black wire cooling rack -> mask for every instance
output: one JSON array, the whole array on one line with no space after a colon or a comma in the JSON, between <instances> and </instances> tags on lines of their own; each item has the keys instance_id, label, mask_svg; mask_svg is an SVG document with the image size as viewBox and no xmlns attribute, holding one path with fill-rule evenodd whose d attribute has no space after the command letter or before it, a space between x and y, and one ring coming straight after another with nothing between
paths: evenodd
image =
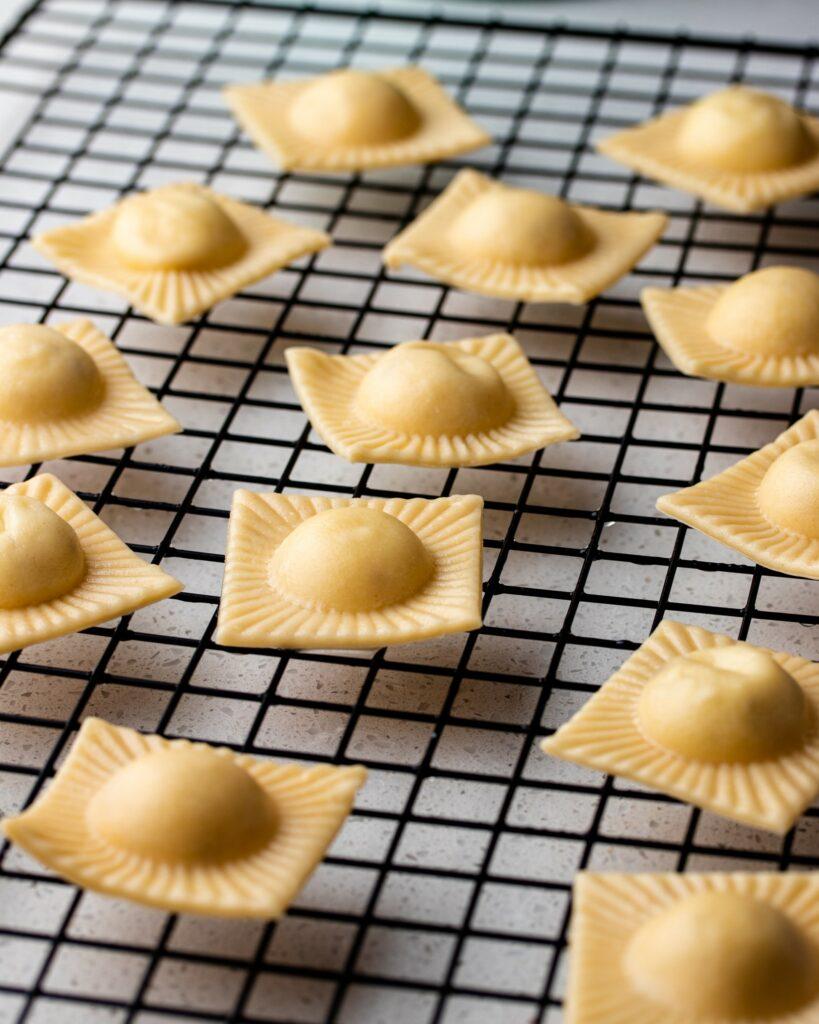
<instances>
[{"instance_id":1,"label":"black wire cooling rack","mask_svg":"<svg viewBox=\"0 0 819 1024\"><path fill-rule=\"evenodd\" d=\"M655 498L725 466L771 438L818 401L811 390L754 391L680 377L654 345L636 301L641 285L726 280L771 261L817 266L819 203L806 199L758 216L733 217L637 178L594 153L593 142L608 132L732 81L746 81L817 109L814 51L749 41L519 24L282 5L46 0L33 5L6 37L0 55L0 94L11 128L0 164L0 316L4 322L91 317L116 340L140 376L186 425L185 434L120 452L49 465L142 554L185 580L186 592L120 622L11 655L0 674L0 803L8 814L32 799L57 767L84 715L284 758L366 763L372 776L353 817L286 919L275 926L170 916L78 892L8 845L0 847L0 1022L103 1024L257 1020L305 1024L526 1024L560 1021L570 884L577 869L794 868L817 865L819 816L810 812L784 841L735 826L650 792L545 758L536 742L568 717L665 615L810 657L819 657L816 586L770 573L654 513ZM497 144L467 160L492 174L614 209L660 207L673 215L665 238L626 279L586 307L529 306L459 294L413 274L386 274L378 250L446 184L460 162L355 175L277 174L237 130L218 94L224 82L319 72L346 63L374 67L422 61L494 135ZM487 500L485 627L474 634L370 653L228 652L212 640L230 492L241 487L355 495L481 493ZM584 439L500 466L447 471L349 465L333 457L312 433L289 387L281 350L303 340L333 351L361 351L416 337L450 338L513 329ZM333 233L335 245L180 328L157 328L112 296L67 282L30 249L30 234L108 204L131 189L191 177Z\"/></svg>"}]
</instances>

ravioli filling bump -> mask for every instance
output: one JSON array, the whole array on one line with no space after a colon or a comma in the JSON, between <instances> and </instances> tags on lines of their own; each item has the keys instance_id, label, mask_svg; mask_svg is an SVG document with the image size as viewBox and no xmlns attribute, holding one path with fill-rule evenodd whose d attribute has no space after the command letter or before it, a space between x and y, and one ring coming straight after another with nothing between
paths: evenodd
<instances>
[{"instance_id":1,"label":"ravioli filling bump","mask_svg":"<svg viewBox=\"0 0 819 1024\"><path fill-rule=\"evenodd\" d=\"M781 1016L801 1007L815 996L817 961L812 942L784 911L751 896L715 891L688 896L648 920L636 931L625 951L625 972L637 991L671 1011L687 1011L693 1018L739 1020Z\"/></svg>"},{"instance_id":2,"label":"ravioli filling bump","mask_svg":"<svg viewBox=\"0 0 819 1024\"><path fill-rule=\"evenodd\" d=\"M494 428L509 420L514 411L514 401L502 377L489 361L451 346L409 342L394 347L367 372L358 389L355 404L360 414L371 422L403 434L465 436Z\"/></svg>"},{"instance_id":3,"label":"ravioli filling bump","mask_svg":"<svg viewBox=\"0 0 819 1024\"><path fill-rule=\"evenodd\" d=\"M676 141L676 148L681 157L693 158L712 168L731 172L754 173L776 170L800 163L814 152L813 142L802 121L793 107L776 97L744 86L736 85L706 96L691 104L682 119Z\"/></svg>"},{"instance_id":4,"label":"ravioli filling bump","mask_svg":"<svg viewBox=\"0 0 819 1024\"><path fill-rule=\"evenodd\" d=\"M145 270L203 270L214 269L234 262L246 253L248 244L239 227L224 208L206 190L171 184L148 192L128 196L119 205L113 222L112 241L122 261L132 267Z\"/></svg>"},{"instance_id":5,"label":"ravioli filling bump","mask_svg":"<svg viewBox=\"0 0 819 1024\"><path fill-rule=\"evenodd\" d=\"M26 608L44 603L60 597L75 589L85 575L85 557L78 537L72 526L45 504L36 498L14 493L0 494L0 608L7 610Z\"/></svg>"},{"instance_id":6,"label":"ravioli filling bump","mask_svg":"<svg viewBox=\"0 0 819 1024\"><path fill-rule=\"evenodd\" d=\"M497 184L483 192L454 219L449 235L452 246L465 253L489 260L531 266L558 266L577 259L588 251L594 243L590 228L583 221L577 211L561 198L532 190L515 188Z\"/></svg>"},{"instance_id":7,"label":"ravioli filling bump","mask_svg":"<svg viewBox=\"0 0 819 1024\"><path fill-rule=\"evenodd\" d=\"M283 595L304 607L322 611L351 612L369 612L399 603L413 596L427 584L434 572L434 562L429 552L415 533L397 518L375 508L351 505L324 511L306 520L288 535L277 548L271 561L270 578L272 586Z\"/></svg>"},{"instance_id":8,"label":"ravioli filling bump","mask_svg":"<svg viewBox=\"0 0 819 1024\"><path fill-rule=\"evenodd\" d=\"M746 275L729 285L716 301L708 315L706 326L708 333L715 341L733 350L771 356L792 356L810 353L819 354L819 274L797 267L778 266L765 268Z\"/></svg>"},{"instance_id":9,"label":"ravioli filling bump","mask_svg":"<svg viewBox=\"0 0 819 1024\"><path fill-rule=\"evenodd\" d=\"M421 123L419 112L399 85L380 75L355 69L341 69L316 78L295 96L289 111L289 119L294 131L316 142L334 145L361 146L392 142L406 138L417 131Z\"/></svg>"},{"instance_id":10,"label":"ravioli filling bump","mask_svg":"<svg viewBox=\"0 0 819 1024\"><path fill-rule=\"evenodd\" d=\"M774 758L801 745L805 731L807 710L803 689L767 651L742 643L691 652L672 660L648 681L638 701L637 716L640 727L647 738L683 757L700 762L750 763Z\"/></svg>"},{"instance_id":11,"label":"ravioli filling bump","mask_svg":"<svg viewBox=\"0 0 819 1024\"><path fill-rule=\"evenodd\" d=\"M773 525L795 534L819 541L819 438L801 442L779 455L765 472L759 488L759 505L763 514Z\"/></svg>"},{"instance_id":12,"label":"ravioli filling bump","mask_svg":"<svg viewBox=\"0 0 819 1024\"><path fill-rule=\"evenodd\" d=\"M0 328L0 418L20 423L59 419L84 413L99 405L103 397L104 383L94 359L79 345L64 334L48 326L32 324L15 324Z\"/></svg>"}]
</instances>

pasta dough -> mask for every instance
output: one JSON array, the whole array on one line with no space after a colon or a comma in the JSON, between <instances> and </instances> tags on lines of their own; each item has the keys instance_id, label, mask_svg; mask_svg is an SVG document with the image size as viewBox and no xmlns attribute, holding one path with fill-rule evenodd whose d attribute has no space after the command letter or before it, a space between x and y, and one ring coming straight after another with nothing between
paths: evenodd
<instances>
[{"instance_id":1,"label":"pasta dough","mask_svg":"<svg viewBox=\"0 0 819 1024\"><path fill-rule=\"evenodd\" d=\"M302 256L324 249L331 241L324 233L288 224L252 206L236 201L195 183L176 183L127 197L113 207L90 216L75 224L50 230L34 238L32 244L70 278L120 294L144 314L161 323L174 324L195 317L250 284L261 279Z\"/></svg>"},{"instance_id":2,"label":"pasta dough","mask_svg":"<svg viewBox=\"0 0 819 1024\"><path fill-rule=\"evenodd\" d=\"M819 666L796 656L774 652L665 620L574 717L543 742L542 749L547 753L641 783L731 819L784 834L819 793Z\"/></svg>"},{"instance_id":3,"label":"pasta dough","mask_svg":"<svg viewBox=\"0 0 819 1024\"><path fill-rule=\"evenodd\" d=\"M16 324L0 328L0 466L13 466L127 446L182 430L180 425L133 376L127 364L114 345L89 320L79 320L52 328L44 325Z\"/></svg>"},{"instance_id":4,"label":"pasta dough","mask_svg":"<svg viewBox=\"0 0 819 1024\"><path fill-rule=\"evenodd\" d=\"M652 178L700 196L716 205L738 212L748 212L812 192L819 184L819 121L800 112L778 98L743 86L732 86L706 96L680 110L673 111L609 137L598 144L600 152Z\"/></svg>"},{"instance_id":5,"label":"pasta dough","mask_svg":"<svg viewBox=\"0 0 819 1024\"><path fill-rule=\"evenodd\" d=\"M491 296L533 302L564 302L578 304L586 302L624 275L661 236L668 219L661 213L612 213L568 203L554 196L502 184L472 170L463 170L425 211L385 247L382 259L391 270L409 264L450 285Z\"/></svg>"},{"instance_id":6,"label":"pasta dough","mask_svg":"<svg viewBox=\"0 0 819 1024\"><path fill-rule=\"evenodd\" d=\"M131 551L80 499L51 474L41 474L0 492L0 653L5 653L106 622L181 591L182 585L157 566L148 564Z\"/></svg>"},{"instance_id":7,"label":"pasta dough","mask_svg":"<svg viewBox=\"0 0 819 1024\"><path fill-rule=\"evenodd\" d=\"M790 575L819 579L819 412L813 410L772 442L728 469L707 480L660 498L656 505L660 511L709 535L762 565Z\"/></svg>"},{"instance_id":8,"label":"pasta dough","mask_svg":"<svg viewBox=\"0 0 819 1024\"><path fill-rule=\"evenodd\" d=\"M711 379L761 386L810 386L819 383L819 274L798 267L774 266L749 273L729 285L669 289L649 288L642 291L641 300L649 323L668 356L682 372Z\"/></svg>"},{"instance_id":9,"label":"pasta dough","mask_svg":"<svg viewBox=\"0 0 819 1024\"><path fill-rule=\"evenodd\" d=\"M763 1020L768 1024L808 1024L816 1019L819 1005L816 964L819 929L816 912L819 878L816 873L600 874L582 872L575 880L571 929L571 951L566 1024L612 1024L615 1020L636 1024L722 1024Z\"/></svg>"},{"instance_id":10,"label":"pasta dough","mask_svg":"<svg viewBox=\"0 0 819 1024\"><path fill-rule=\"evenodd\" d=\"M279 918L322 857L350 811L356 791L367 776L363 767L303 766L265 761L201 743L163 739L88 717L55 780L28 810L3 822L4 833L53 871L86 888L173 911L221 916Z\"/></svg>"},{"instance_id":11,"label":"pasta dough","mask_svg":"<svg viewBox=\"0 0 819 1024\"><path fill-rule=\"evenodd\" d=\"M294 387L314 427L335 453L354 462L387 462L437 466L482 465L514 457L550 444L579 437L579 432L558 410L517 342L507 333L446 343L404 342L380 354L330 357L313 348L287 348L285 355Z\"/></svg>"},{"instance_id":12,"label":"pasta dough","mask_svg":"<svg viewBox=\"0 0 819 1024\"><path fill-rule=\"evenodd\" d=\"M285 170L364 170L381 167L430 162L487 145L491 140L448 95L433 76L421 68L412 66L372 72L347 68L336 70L305 81L273 82L228 86L224 96L234 115L253 141Z\"/></svg>"},{"instance_id":13,"label":"pasta dough","mask_svg":"<svg viewBox=\"0 0 819 1024\"><path fill-rule=\"evenodd\" d=\"M481 623L482 500L474 495L435 499L333 499L276 494L261 495L241 490L235 493L231 512L217 638L220 644L245 647L374 648L478 627Z\"/></svg>"}]
</instances>

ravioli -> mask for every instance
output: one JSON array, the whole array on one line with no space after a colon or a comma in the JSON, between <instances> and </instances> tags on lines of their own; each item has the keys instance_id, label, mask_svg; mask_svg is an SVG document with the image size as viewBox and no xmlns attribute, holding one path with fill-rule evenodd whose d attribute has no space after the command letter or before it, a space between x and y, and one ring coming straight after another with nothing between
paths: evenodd
<instances>
[{"instance_id":1,"label":"ravioli","mask_svg":"<svg viewBox=\"0 0 819 1024\"><path fill-rule=\"evenodd\" d=\"M566 1009L566 1024L724 1024L764 1020L768 1024L813 1024L819 1014L817 951L819 944L819 876L815 873L731 873L601 874L581 872L574 882L570 965Z\"/></svg>"},{"instance_id":2,"label":"ravioli","mask_svg":"<svg viewBox=\"0 0 819 1024\"><path fill-rule=\"evenodd\" d=\"M785 833L819 793L819 665L793 655L774 652L697 628L665 620L574 717L541 744L544 752L614 775L628 778L725 817L774 832Z\"/></svg>"},{"instance_id":3,"label":"ravioli","mask_svg":"<svg viewBox=\"0 0 819 1024\"><path fill-rule=\"evenodd\" d=\"M181 430L181 426L135 378L115 346L87 319L51 327L37 324L14 324L0 328L0 466L16 466L132 445Z\"/></svg>"},{"instance_id":4,"label":"ravioli","mask_svg":"<svg viewBox=\"0 0 819 1024\"><path fill-rule=\"evenodd\" d=\"M709 94L680 110L675 110L604 139L597 147L601 153L651 178L699 196L716 205L743 214L810 193L819 187L819 119L808 116L775 96L737 85Z\"/></svg>"},{"instance_id":5,"label":"ravioli","mask_svg":"<svg viewBox=\"0 0 819 1024\"><path fill-rule=\"evenodd\" d=\"M302 256L319 251L331 243L327 234L284 222L255 207L237 201L194 183L176 183L128 196L114 206L69 225L38 234L31 243L69 278L122 295L139 311L159 323L176 324L192 318Z\"/></svg>"},{"instance_id":6,"label":"ravioli","mask_svg":"<svg viewBox=\"0 0 819 1024\"><path fill-rule=\"evenodd\" d=\"M280 764L204 744L144 734L88 717L53 782L29 809L2 822L4 833L48 868L82 887L171 911L228 917L279 918L319 862L350 811L356 792L366 778L364 767Z\"/></svg>"},{"instance_id":7,"label":"ravioli","mask_svg":"<svg viewBox=\"0 0 819 1024\"><path fill-rule=\"evenodd\" d=\"M659 342L677 368L686 374L740 384L777 387L795 386L799 387L819 384L819 274L798 267L772 266L745 275L729 285L669 289L649 288L642 291L641 300L646 316Z\"/></svg>"},{"instance_id":8,"label":"ravioli","mask_svg":"<svg viewBox=\"0 0 819 1024\"><path fill-rule=\"evenodd\" d=\"M515 457L554 443L577 438L580 432L559 411L517 342L508 333L444 343L421 341L400 343L383 353L348 356L329 356L313 348L287 348L285 355L293 386L313 426L334 453L353 462L388 463L449 467L483 465Z\"/></svg>"},{"instance_id":9,"label":"ravioli","mask_svg":"<svg viewBox=\"0 0 819 1024\"><path fill-rule=\"evenodd\" d=\"M0 492L0 654L5 653L105 622L181 591L182 585L156 565L150 565L133 553L77 496L51 474L41 474Z\"/></svg>"},{"instance_id":10,"label":"ravioli","mask_svg":"<svg viewBox=\"0 0 819 1024\"><path fill-rule=\"evenodd\" d=\"M384 263L392 270L408 264L452 286L490 296L533 302L584 303L607 288L631 269L662 234L668 221L663 213L613 213L569 203L555 196L503 184L470 169L460 171L441 195L412 223L388 243L383 252Z\"/></svg>"},{"instance_id":11,"label":"ravioli","mask_svg":"<svg viewBox=\"0 0 819 1024\"><path fill-rule=\"evenodd\" d=\"M224 96L233 113L250 138L284 170L361 171L383 167L430 162L490 144L491 139L447 94L435 78L420 67L410 66L372 72L347 68L335 70L306 80L235 85L225 88Z\"/></svg>"},{"instance_id":12,"label":"ravioli","mask_svg":"<svg viewBox=\"0 0 819 1024\"><path fill-rule=\"evenodd\" d=\"M229 524L225 569L216 638L219 644L238 647L293 648L377 648L480 627L481 623L482 539L482 499L473 495L434 499L336 499L238 490L234 495Z\"/></svg>"},{"instance_id":13,"label":"ravioli","mask_svg":"<svg viewBox=\"0 0 819 1024\"><path fill-rule=\"evenodd\" d=\"M711 479L661 497L656 504L659 511L701 531L765 567L791 575L819 579L819 411L812 410L772 442Z\"/></svg>"}]
</instances>

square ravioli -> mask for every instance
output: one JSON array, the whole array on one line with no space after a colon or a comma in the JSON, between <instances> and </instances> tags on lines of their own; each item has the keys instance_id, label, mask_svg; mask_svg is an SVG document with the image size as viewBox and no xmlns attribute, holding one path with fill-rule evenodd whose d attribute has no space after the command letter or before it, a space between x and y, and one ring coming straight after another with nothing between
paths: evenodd
<instances>
[{"instance_id":1,"label":"square ravioli","mask_svg":"<svg viewBox=\"0 0 819 1024\"><path fill-rule=\"evenodd\" d=\"M570 934L570 963L565 1012L566 1024L725 1024L765 1020L765 1024L815 1024L819 1017L816 959L819 942L819 874L812 872L605 874L582 872L575 879Z\"/></svg>"},{"instance_id":2,"label":"square ravioli","mask_svg":"<svg viewBox=\"0 0 819 1024\"><path fill-rule=\"evenodd\" d=\"M731 211L746 213L813 192L819 187L819 120L802 113L778 98L743 86L733 86L706 96L680 110L672 111L602 140L597 147L600 152L650 178L694 194Z\"/></svg>"},{"instance_id":3,"label":"square ravioli","mask_svg":"<svg viewBox=\"0 0 819 1024\"><path fill-rule=\"evenodd\" d=\"M411 224L391 240L383 251L384 262L391 270L409 264L436 279L458 288L490 296L530 302L586 303L628 272L663 233L668 220L663 213L611 212L569 203L555 196L503 184L469 168L458 173L443 192Z\"/></svg>"},{"instance_id":4,"label":"square ravioli","mask_svg":"<svg viewBox=\"0 0 819 1024\"><path fill-rule=\"evenodd\" d=\"M0 466L17 466L132 445L182 430L181 426L135 378L118 349L87 319L51 327L39 324L14 324L0 328Z\"/></svg>"},{"instance_id":5,"label":"square ravioli","mask_svg":"<svg viewBox=\"0 0 819 1024\"><path fill-rule=\"evenodd\" d=\"M377 648L477 628L481 625L482 557L482 498L472 495L433 499L328 498L236 491L230 515L224 577L217 629L217 642L226 646L277 648Z\"/></svg>"},{"instance_id":6,"label":"square ravioli","mask_svg":"<svg viewBox=\"0 0 819 1024\"><path fill-rule=\"evenodd\" d=\"M794 386L799 387L819 385L819 274L798 267L771 266L750 273L727 285L667 289L649 288L643 290L641 300L646 317L659 342L675 366L686 374L740 384L777 387Z\"/></svg>"},{"instance_id":7,"label":"square ravioli","mask_svg":"<svg viewBox=\"0 0 819 1024\"><path fill-rule=\"evenodd\" d=\"M348 356L329 356L313 348L287 348L285 355L293 386L314 428L334 453L352 462L389 463L442 467L485 465L578 437L580 432L561 414L516 340L506 333L443 343L424 341L400 343L385 352Z\"/></svg>"},{"instance_id":8,"label":"square ravioli","mask_svg":"<svg viewBox=\"0 0 819 1024\"><path fill-rule=\"evenodd\" d=\"M320 860L349 813L356 793L367 775L362 766L280 764L207 744L144 734L87 717L57 776L29 809L2 822L5 834L48 868L83 888L171 911L227 917L280 918Z\"/></svg>"},{"instance_id":9,"label":"square ravioli","mask_svg":"<svg viewBox=\"0 0 819 1024\"><path fill-rule=\"evenodd\" d=\"M132 552L102 520L78 497L51 474L42 474L9 487L0 494L0 653L5 653L109 621L182 591L182 584L157 566L149 564Z\"/></svg>"},{"instance_id":10,"label":"square ravioli","mask_svg":"<svg viewBox=\"0 0 819 1024\"><path fill-rule=\"evenodd\" d=\"M137 310L159 323L176 324L194 317L304 255L319 251L331 243L327 234L284 222L253 206L237 201L196 183L178 183L127 196L112 207L89 216L76 223L44 232L33 239L31 244L69 278L116 293L127 299Z\"/></svg>"},{"instance_id":11,"label":"square ravioli","mask_svg":"<svg viewBox=\"0 0 819 1024\"><path fill-rule=\"evenodd\" d=\"M784 834L819 793L819 665L796 656L764 649L695 627L665 620L625 663L575 715L542 743L543 752L613 775L622 776L730 819Z\"/></svg>"},{"instance_id":12,"label":"square ravioli","mask_svg":"<svg viewBox=\"0 0 819 1024\"><path fill-rule=\"evenodd\" d=\"M284 170L360 171L378 168L430 162L490 144L492 138L468 117L432 75L415 65L372 72L346 68L303 80L279 82L271 81L226 87L224 94L230 109L250 138Z\"/></svg>"},{"instance_id":13,"label":"square ravioli","mask_svg":"<svg viewBox=\"0 0 819 1024\"><path fill-rule=\"evenodd\" d=\"M812 410L772 442L710 479L661 497L656 503L659 511L701 531L765 567L790 575L819 579L819 411Z\"/></svg>"}]
</instances>

